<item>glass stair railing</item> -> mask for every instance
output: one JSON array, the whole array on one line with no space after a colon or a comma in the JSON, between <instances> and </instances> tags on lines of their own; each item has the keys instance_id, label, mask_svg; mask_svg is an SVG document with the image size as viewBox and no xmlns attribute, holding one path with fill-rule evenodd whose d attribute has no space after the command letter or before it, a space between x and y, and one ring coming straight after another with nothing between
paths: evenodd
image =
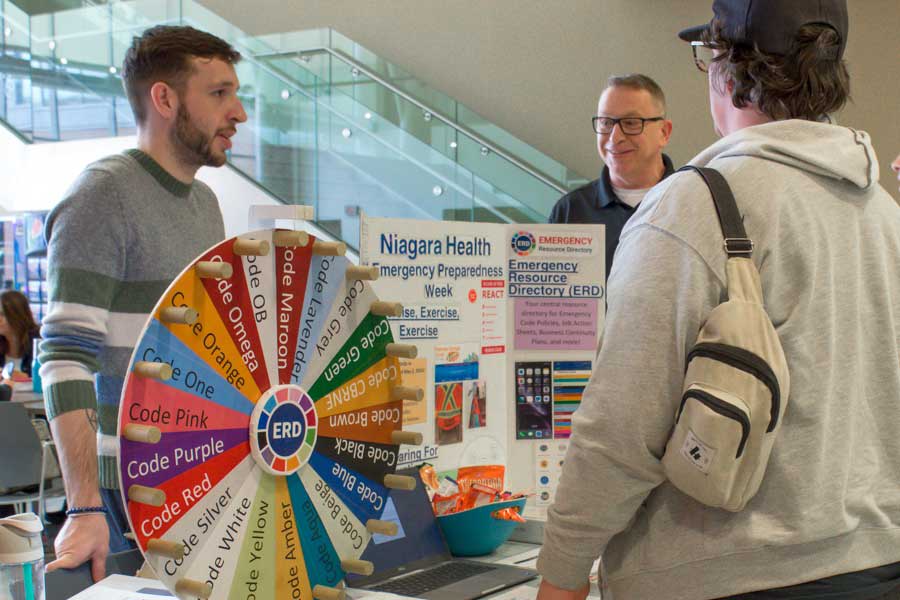
<instances>
[{"instance_id":1,"label":"glass stair railing","mask_svg":"<svg viewBox=\"0 0 900 600\"><path fill-rule=\"evenodd\" d=\"M523 141L486 120L452 98L432 88L397 66L390 63L336 31L328 28L262 36L256 38L273 49L271 57L296 57L304 66L332 85L351 88L360 96L368 94L370 98L390 98L390 94L378 91L382 87L389 87L423 105L435 115L440 115L468 134L480 137L489 147L496 148L523 163L553 184L570 189L585 182L584 178ZM421 115L414 110L409 115L413 117Z\"/></svg>"},{"instance_id":2,"label":"glass stair railing","mask_svg":"<svg viewBox=\"0 0 900 600\"><path fill-rule=\"evenodd\" d=\"M409 152L415 155L426 153L436 160L435 155L442 156L453 164L473 174L479 181L479 191L491 198L490 209L474 207L475 213L466 212L445 214L444 218L468 220L495 220L521 222L544 220L555 202L566 189L547 179L502 151L488 146L486 141L478 136L463 133L461 128L437 116L414 100L379 85L360 84L360 89L331 85L321 85L319 98L329 106L346 114L350 106L370 122L364 124L368 129L391 137L390 141L400 152ZM266 63L292 81L302 79L303 69L295 63L303 59L270 56ZM376 92L368 95L363 91ZM319 82L325 81L317 76Z\"/></svg>"},{"instance_id":3,"label":"glass stair railing","mask_svg":"<svg viewBox=\"0 0 900 600\"><path fill-rule=\"evenodd\" d=\"M191 0L144 0L119 2L30 16L6 0L1 2L3 27L0 36L0 117L27 140L37 142L133 134L136 127L117 72L133 36L155 24L187 24L213 33L232 43L245 57L237 67L248 122L237 129L229 164L285 203L314 205L317 224L354 248L358 246L359 215L508 222L544 221L555 199L576 181L559 164L540 163L541 155L523 146L524 159L500 144L496 135L485 137L485 124L478 132L450 119L444 112L453 100L435 96L435 109L404 89L413 85L406 76L386 80L379 72L324 51L321 44L304 53L287 52L267 38L252 38ZM327 29L306 34L315 41L322 37L353 44ZM331 63L330 72L321 72L326 61ZM456 116L466 111L453 104ZM567 179L565 185L547 173ZM285 37L296 43L299 34Z\"/></svg>"},{"instance_id":4,"label":"glass stair railing","mask_svg":"<svg viewBox=\"0 0 900 600\"><path fill-rule=\"evenodd\" d=\"M257 37L275 50L268 54L256 55L294 77L301 70L310 71L329 86L330 93L349 95L374 113L404 129L408 133L456 161L499 190L546 217L560 195L587 182L584 178L493 124L488 122L463 105L430 87L337 32L329 29L322 29Z\"/></svg>"}]
</instances>

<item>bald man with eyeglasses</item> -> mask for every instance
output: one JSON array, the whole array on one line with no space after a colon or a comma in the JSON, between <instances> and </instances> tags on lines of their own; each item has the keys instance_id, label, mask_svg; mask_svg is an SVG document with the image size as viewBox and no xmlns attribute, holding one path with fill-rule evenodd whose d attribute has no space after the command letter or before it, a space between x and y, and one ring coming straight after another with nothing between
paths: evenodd
<instances>
[{"instance_id":1,"label":"bald man with eyeglasses","mask_svg":"<svg viewBox=\"0 0 900 600\"><path fill-rule=\"evenodd\" d=\"M597 136L597 150L605 165L599 178L563 196L554 207L549 218L549 223L584 223L605 225L606 247L606 277L608 278L621 231L649 189L674 171L671 159L662 152L669 141L672 130L672 122L666 118L666 103L663 91L653 79L640 73L610 77L599 99L597 115L592 118L593 129Z\"/></svg>"}]
</instances>

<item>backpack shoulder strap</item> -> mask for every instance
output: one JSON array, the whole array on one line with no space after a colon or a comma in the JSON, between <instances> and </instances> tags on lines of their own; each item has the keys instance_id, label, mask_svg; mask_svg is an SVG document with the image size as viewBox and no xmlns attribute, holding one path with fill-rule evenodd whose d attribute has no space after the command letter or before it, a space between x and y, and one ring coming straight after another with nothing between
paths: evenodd
<instances>
[{"instance_id":1,"label":"backpack shoulder strap","mask_svg":"<svg viewBox=\"0 0 900 600\"><path fill-rule=\"evenodd\" d=\"M729 257L743 257L748 258L752 255L753 243L747 236L742 220L741 214L737 206L729 185L723 176L716 169L687 165L678 170L685 171L692 170L698 173L707 185L711 193L724 238L724 249Z\"/></svg>"}]
</instances>

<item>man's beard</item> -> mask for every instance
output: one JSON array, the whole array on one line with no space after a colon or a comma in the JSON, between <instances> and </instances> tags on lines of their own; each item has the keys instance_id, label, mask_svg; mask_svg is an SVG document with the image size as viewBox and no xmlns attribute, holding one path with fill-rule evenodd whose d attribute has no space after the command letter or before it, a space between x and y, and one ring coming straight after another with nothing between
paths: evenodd
<instances>
[{"instance_id":1,"label":"man's beard","mask_svg":"<svg viewBox=\"0 0 900 600\"><path fill-rule=\"evenodd\" d=\"M225 154L214 154L212 150L211 145L217 133L208 137L194 125L190 115L184 106L179 106L177 112L175 126L171 133L174 150L180 162L197 167L204 166L220 167L225 164L226 158Z\"/></svg>"}]
</instances>

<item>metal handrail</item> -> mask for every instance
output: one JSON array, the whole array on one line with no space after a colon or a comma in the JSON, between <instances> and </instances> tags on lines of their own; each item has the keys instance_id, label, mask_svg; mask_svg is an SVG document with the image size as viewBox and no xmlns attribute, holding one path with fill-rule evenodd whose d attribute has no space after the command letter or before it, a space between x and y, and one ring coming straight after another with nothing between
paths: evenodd
<instances>
[{"instance_id":1,"label":"metal handrail","mask_svg":"<svg viewBox=\"0 0 900 600\"><path fill-rule=\"evenodd\" d=\"M254 58L273 58L325 53L330 55L344 62L391 91L477 143L528 173L559 192L563 195L569 191L533 167L513 156L486 140L470 129L456 122L423 103L383 78L358 61L340 51L324 46L307 48L301 51L275 52L255 55Z\"/></svg>"}]
</instances>

